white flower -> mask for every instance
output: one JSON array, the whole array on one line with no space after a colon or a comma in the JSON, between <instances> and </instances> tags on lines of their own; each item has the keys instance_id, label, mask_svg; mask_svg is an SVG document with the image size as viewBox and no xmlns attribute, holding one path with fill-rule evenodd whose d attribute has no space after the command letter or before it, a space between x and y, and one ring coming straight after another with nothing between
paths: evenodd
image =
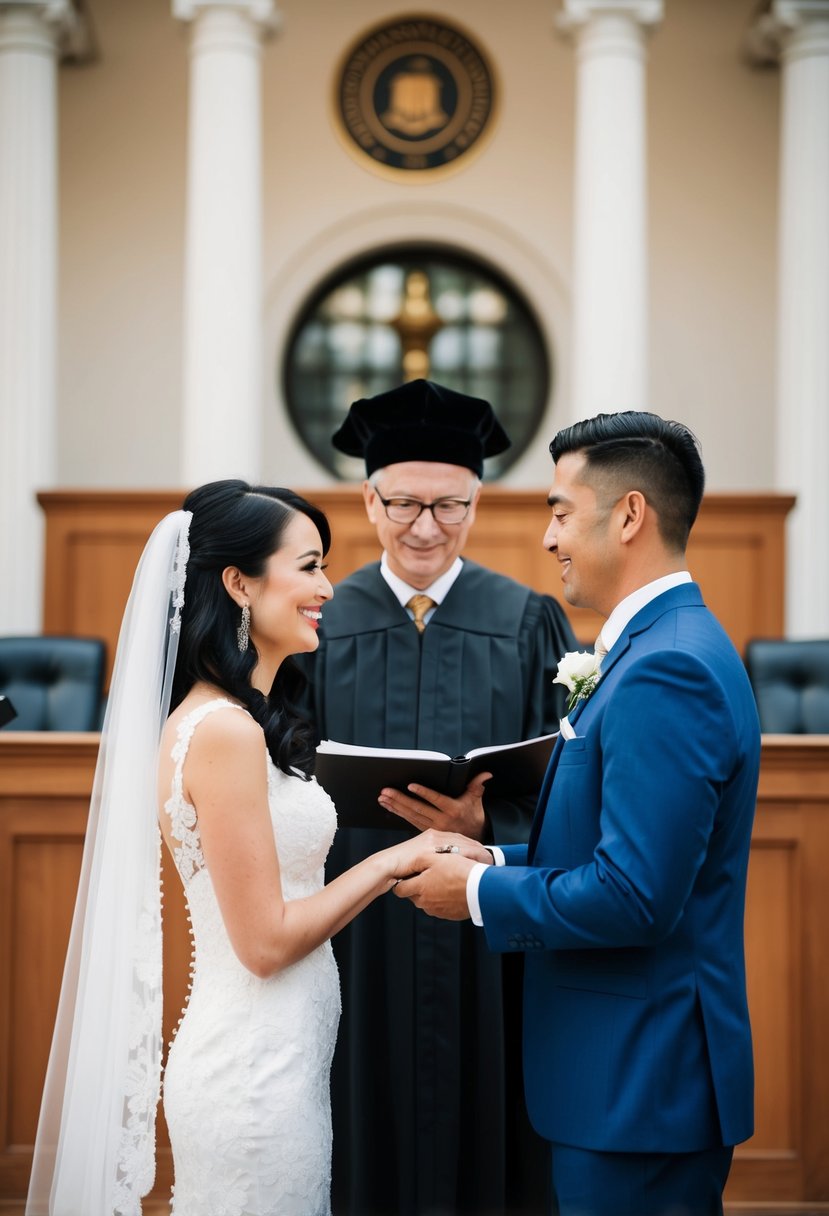
<instances>
[{"instance_id":1,"label":"white flower","mask_svg":"<svg viewBox=\"0 0 829 1216\"><path fill-rule=\"evenodd\" d=\"M572 710L579 700L589 697L595 689L601 674L601 657L587 652L568 652L558 663L557 674L552 682L564 685L569 691L567 710Z\"/></svg>"}]
</instances>

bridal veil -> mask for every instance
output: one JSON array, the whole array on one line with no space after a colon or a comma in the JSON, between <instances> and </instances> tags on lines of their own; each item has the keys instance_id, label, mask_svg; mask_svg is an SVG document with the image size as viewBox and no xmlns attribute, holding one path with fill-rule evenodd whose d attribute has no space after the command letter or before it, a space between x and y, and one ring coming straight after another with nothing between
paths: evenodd
<instances>
[{"instance_id":1,"label":"bridal veil","mask_svg":"<svg viewBox=\"0 0 829 1216\"><path fill-rule=\"evenodd\" d=\"M162 1043L161 839L157 815L157 751L161 730L168 715L186 570L190 512L175 511L158 523L141 557L123 619L95 774L79 885L41 1111L25 1216L139 1216L142 1196L152 1187L155 1173L155 1118L160 1090Z\"/></svg>"}]
</instances>

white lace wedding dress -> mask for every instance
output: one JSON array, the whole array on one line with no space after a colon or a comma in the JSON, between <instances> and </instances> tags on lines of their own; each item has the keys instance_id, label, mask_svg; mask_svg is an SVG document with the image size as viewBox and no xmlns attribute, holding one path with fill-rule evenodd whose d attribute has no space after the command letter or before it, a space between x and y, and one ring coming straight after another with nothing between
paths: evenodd
<instances>
[{"instance_id":1,"label":"white lace wedding dress","mask_svg":"<svg viewBox=\"0 0 829 1216\"><path fill-rule=\"evenodd\" d=\"M173 1149L175 1180L172 1211L176 1216L328 1216L330 1210L331 1138L329 1075L340 1011L339 980L330 942L271 978L259 979L241 965L230 944L202 852L194 808L182 796L182 768L194 730L207 714L219 710L247 711L219 699L199 707L182 720L172 755L175 762L172 795L166 805L177 842L176 864L185 887L194 938L193 990L169 1054L164 1080L164 1107ZM323 866L337 826L333 803L317 783L284 774L268 759L268 795L286 901L316 893L323 885Z\"/></svg>"}]
</instances>

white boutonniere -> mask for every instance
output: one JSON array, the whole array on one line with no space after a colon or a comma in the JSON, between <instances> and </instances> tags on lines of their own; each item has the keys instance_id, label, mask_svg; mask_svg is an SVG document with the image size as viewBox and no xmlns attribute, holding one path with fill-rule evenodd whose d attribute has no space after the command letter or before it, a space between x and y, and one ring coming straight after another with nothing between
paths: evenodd
<instances>
[{"instance_id":1,"label":"white boutonniere","mask_svg":"<svg viewBox=\"0 0 829 1216\"><path fill-rule=\"evenodd\" d=\"M587 652L569 652L558 662L557 675L552 682L564 685L569 691L567 710L571 711L580 700L585 699L593 693L601 675L601 657Z\"/></svg>"}]
</instances>

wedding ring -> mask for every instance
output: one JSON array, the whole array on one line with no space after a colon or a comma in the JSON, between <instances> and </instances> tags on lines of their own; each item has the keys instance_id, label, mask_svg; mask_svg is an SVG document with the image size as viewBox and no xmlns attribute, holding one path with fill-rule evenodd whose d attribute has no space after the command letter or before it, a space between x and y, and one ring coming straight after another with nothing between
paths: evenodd
<instances>
[{"instance_id":1,"label":"wedding ring","mask_svg":"<svg viewBox=\"0 0 829 1216\"><path fill-rule=\"evenodd\" d=\"M455 844L450 845L438 846L435 849L436 853L460 853L460 847Z\"/></svg>"}]
</instances>

